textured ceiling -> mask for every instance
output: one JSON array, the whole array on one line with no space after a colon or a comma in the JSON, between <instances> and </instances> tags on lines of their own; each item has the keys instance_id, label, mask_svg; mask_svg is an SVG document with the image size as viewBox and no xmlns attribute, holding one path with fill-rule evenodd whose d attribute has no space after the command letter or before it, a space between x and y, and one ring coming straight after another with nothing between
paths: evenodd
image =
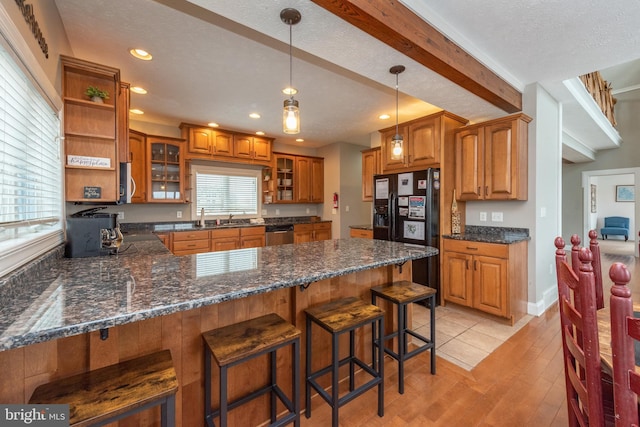
<instances>
[{"instance_id":1,"label":"textured ceiling","mask_svg":"<svg viewBox=\"0 0 640 427\"><path fill-rule=\"evenodd\" d=\"M369 36L307 0L157 0L55 0L75 56L120 68L123 80L149 89L147 96L132 94L132 106L146 111L141 120L177 125L182 121L201 123L216 121L224 127L252 132L260 129L280 143L295 143L281 131L282 88L289 82L289 27L280 21L279 12L286 7L296 7L302 14L302 21L293 27L293 84L298 90L304 145L319 146L335 142L349 142L369 146L371 133L395 123L395 76L388 71L391 66L402 63L408 69L399 76L400 100L399 121L405 121L443 108L473 121L501 116L505 113ZM436 1L404 0L405 4L519 89L534 81L551 87L566 78L640 58L640 33L635 29L640 17L639 1L566 1L501 0L481 2L469 0ZM154 59L149 62L137 61L126 52L132 47L141 47L153 53ZM249 112L258 112L263 116L258 120L248 119ZM384 122L377 118L380 113L389 113L392 118Z\"/></svg>"}]
</instances>

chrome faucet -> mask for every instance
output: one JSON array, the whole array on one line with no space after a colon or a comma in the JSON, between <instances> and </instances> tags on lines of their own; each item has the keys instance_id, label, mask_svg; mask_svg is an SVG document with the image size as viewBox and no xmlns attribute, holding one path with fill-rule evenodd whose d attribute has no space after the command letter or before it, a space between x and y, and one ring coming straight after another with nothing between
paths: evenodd
<instances>
[{"instance_id":1,"label":"chrome faucet","mask_svg":"<svg viewBox=\"0 0 640 427\"><path fill-rule=\"evenodd\" d=\"M231 214L230 212L228 222L231 223L233 216L232 212Z\"/></svg>"}]
</instances>

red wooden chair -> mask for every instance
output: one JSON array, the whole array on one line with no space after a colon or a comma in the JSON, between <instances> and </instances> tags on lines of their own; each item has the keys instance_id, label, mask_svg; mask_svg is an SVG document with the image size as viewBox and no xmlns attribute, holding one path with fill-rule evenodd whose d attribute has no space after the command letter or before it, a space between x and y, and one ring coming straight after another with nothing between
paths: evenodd
<instances>
[{"instance_id":1,"label":"red wooden chair","mask_svg":"<svg viewBox=\"0 0 640 427\"><path fill-rule=\"evenodd\" d=\"M630 274L625 265L621 263L614 263L610 269L609 276L614 283L611 289L610 303L611 327L611 341L613 361L614 393L614 404L616 420L616 426L635 426L639 425L638 412L638 395L640 395L640 377L635 370L635 340L640 340L640 319L633 316L633 306L630 289L627 285L630 280Z\"/></svg>"},{"instance_id":2,"label":"red wooden chair","mask_svg":"<svg viewBox=\"0 0 640 427\"><path fill-rule=\"evenodd\" d=\"M604 426L605 422L602 388L601 366L599 350L596 311L595 282L592 264L592 255L588 248L580 248L578 255L580 266L577 275L567 263L564 248L566 242L559 236L555 239L556 253L556 266L563 345L565 380L570 426Z\"/></svg>"},{"instance_id":3,"label":"red wooden chair","mask_svg":"<svg viewBox=\"0 0 640 427\"><path fill-rule=\"evenodd\" d=\"M601 262L601 257L599 245L597 239L598 234L596 230L590 230L589 233L590 242L589 246L593 257L592 263L595 281L596 303L597 310L604 307L604 299L602 273ZM573 234L571 237L572 248L571 253L572 268L578 276L580 263L579 258L579 253L581 240L577 234Z\"/></svg>"}]
</instances>

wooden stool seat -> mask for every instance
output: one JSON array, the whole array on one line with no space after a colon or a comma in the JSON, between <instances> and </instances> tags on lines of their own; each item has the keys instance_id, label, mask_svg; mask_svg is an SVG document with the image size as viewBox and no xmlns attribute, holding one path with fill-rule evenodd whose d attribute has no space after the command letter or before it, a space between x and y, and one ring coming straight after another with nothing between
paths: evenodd
<instances>
[{"instance_id":1,"label":"wooden stool seat","mask_svg":"<svg viewBox=\"0 0 640 427\"><path fill-rule=\"evenodd\" d=\"M300 331L275 313L263 316L209 331L202 334L205 344L205 418L209 426L213 426L213 419L219 416L221 427L227 426L228 411L252 400L266 393L271 393L271 426L279 426L293 422L296 427L299 423L300 402L299 391ZM250 359L268 353L270 360L269 384L237 400L229 402L227 395L227 368L245 362ZM276 352L279 348L292 345L292 398L288 398L277 384L276 366L277 362ZM214 411L211 406L211 365L212 359L218 365L220 372L220 408ZM278 420L276 410L276 396L282 402L289 412Z\"/></svg>"},{"instance_id":2,"label":"wooden stool seat","mask_svg":"<svg viewBox=\"0 0 640 427\"><path fill-rule=\"evenodd\" d=\"M436 370L435 345L435 299L437 291L433 288L408 281L399 281L371 288L372 301L375 305L378 297L389 301L397 305L397 330L385 335L383 342L398 336L398 351L394 352L391 348L384 347L385 352L398 361L399 367L399 393L404 394L404 362L408 359L428 350L431 350L431 374L435 374ZM425 301L430 309L430 339L408 328L407 307L409 303ZM417 338L425 344L408 352L407 335Z\"/></svg>"},{"instance_id":3,"label":"wooden stool seat","mask_svg":"<svg viewBox=\"0 0 640 427\"><path fill-rule=\"evenodd\" d=\"M380 308L354 297L350 297L314 306L306 309L306 379L305 396L306 402L305 415L308 419L311 415L311 388L315 389L319 394L332 408L332 427L338 427L338 408L345 404L373 387L378 386L378 414L381 418L384 414L384 353L382 349L381 333L383 329L384 311ZM331 334L331 340L332 360L330 365L312 372L312 321ZM372 340L373 368L355 356L355 330L368 324L372 324ZM339 394L339 367L345 364L349 364L349 391L340 398ZM349 356L339 360L339 335L349 332ZM355 368L356 364L372 378L355 388ZM331 373L331 395L317 382L317 378ZM377 348L378 360L374 359Z\"/></svg>"},{"instance_id":4,"label":"wooden stool seat","mask_svg":"<svg viewBox=\"0 0 640 427\"><path fill-rule=\"evenodd\" d=\"M104 425L152 407L161 405L162 426L175 426L175 396L179 387L169 349L158 352L109 366L57 380L38 386L31 397L29 404L70 404L70 426L85 426Z\"/></svg>"}]
</instances>

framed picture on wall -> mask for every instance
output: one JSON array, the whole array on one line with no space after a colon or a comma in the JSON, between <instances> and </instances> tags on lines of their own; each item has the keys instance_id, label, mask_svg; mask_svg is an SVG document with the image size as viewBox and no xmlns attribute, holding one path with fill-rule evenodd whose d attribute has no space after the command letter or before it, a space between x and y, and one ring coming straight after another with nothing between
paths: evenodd
<instances>
[{"instance_id":1,"label":"framed picture on wall","mask_svg":"<svg viewBox=\"0 0 640 427\"><path fill-rule=\"evenodd\" d=\"M591 213L596 213L597 211L596 198L596 185L591 183L590 188L590 204L591 210L590 208Z\"/></svg>"},{"instance_id":2,"label":"framed picture on wall","mask_svg":"<svg viewBox=\"0 0 640 427\"><path fill-rule=\"evenodd\" d=\"M616 185L616 202L635 202L635 193L633 185Z\"/></svg>"}]
</instances>

